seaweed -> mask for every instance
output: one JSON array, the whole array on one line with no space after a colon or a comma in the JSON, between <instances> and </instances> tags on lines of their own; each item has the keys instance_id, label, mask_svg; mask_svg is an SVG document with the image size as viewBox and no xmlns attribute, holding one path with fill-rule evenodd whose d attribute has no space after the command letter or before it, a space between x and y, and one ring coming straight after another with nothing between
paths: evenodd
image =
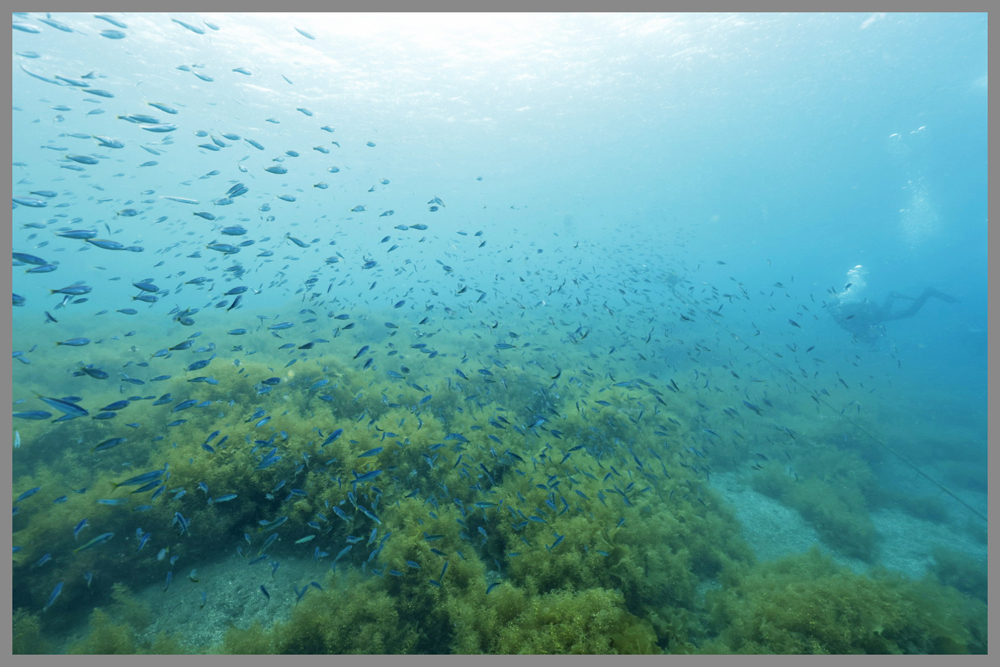
<instances>
[{"instance_id":1,"label":"seaweed","mask_svg":"<svg viewBox=\"0 0 1000 667\"><path fill-rule=\"evenodd\" d=\"M105 424L68 422L66 432L81 445L16 477L16 489L89 487L52 506L27 498L15 519L15 606L36 610L57 581L67 582L55 606L64 616L15 615L15 646L27 652L66 629L59 622L93 606L88 636L69 647L75 653L213 652L238 654L467 653L692 653L696 652L976 650L976 631L946 626L933 640L914 639L914 626L931 636L934 627L891 619L892 605L911 606L916 585L889 579L854 579L815 560L780 570L756 565L732 510L708 483L712 465L739 467L751 454L731 444L705 445L685 422L694 423L698 411L664 390L658 429L642 427L645 409L632 389L606 393L596 381L568 383L556 393L520 367L506 369L507 388L493 407L507 422L486 424L477 396L492 392L489 378L471 376L461 391L439 392L419 412L414 407L426 392L402 382L378 383L336 358L320 357L279 374L253 356L239 365L212 366L220 385L199 387L199 399L232 403L223 425L213 407L184 411L188 421L154 442L156 411L147 403L129 407L143 426L129 439L150 439L149 447L126 444L95 456L89 450L109 433ZM375 537L342 555L320 589L310 588L287 619L229 630L220 645L194 648L172 635L147 636L151 612L128 591L162 579L161 549L192 564L239 547L250 558L275 529L266 524L284 516L271 552L322 560L375 531ZM829 451L828 433L800 435L788 452L792 472L773 461L752 473L754 487L799 509L828 542L847 554L872 559L876 542L868 509L878 498L871 470L854 452ZM114 484L141 472L168 469L167 490L158 501ZM868 622L875 609L889 620L868 632L796 626L786 606L822 624ZM248 378L281 377L271 396L259 400ZM106 531L116 535L107 545L73 553L84 541ZM160 388L187 398L187 383L178 377ZM207 450L202 444L213 429L230 436ZM139 550L136 515L153 538ZM324 399L302 388L327 378ZM269 424L251 418L258 405L268 405ZM125 507L96 504L94 498L126 498ZM261 458L274 447L282 459L262 468ZM76 540L72 529L83 515L90 525ZM39 433L40 448L54 447L54 435ZM35 565L45 552L58 556L41 568ZM789 604L769 608L761 599L783 599ZM207 501L223 494L237 494L225 504ZM407 360L416 375L427 360ZM857 600L838 603L853 585ZM699 592L721 580L722 587L704 596ZM84 572L95 574L93 586L85 585ZM773 630L760 634L761 617ZM190 524L181 532L176 513ZM555 412L559 426L545 422ZM153 505L137 516L137 505Z\"/></svg>"},{"instance_id":2,"label":"seaweed","mask_svg":"<svg viewBox=\"0 0 1000 667\"><path fill-rule=\"evenodd\" d=\"M95 608L89 617L89 632L85 637L69 646L66 653L73 654L81 654L130 655L139 653L140 648L136 640L135 630L126 622L115 622L109 613L99 608Z\"/></svg>"},{"instance_id":3,"label":"seaweed","mask_svg":"<svg viewBox=\"0 0 1000 667\"><path fill-rule=\"evenodd\" d=\"M12 626L12 654L48 654L52 651L51 642L43 635L41 623L38 615L31 613L24 609L18 609L13 613Z\"/></svg>"},{"instance_id":4,"label":"seaweed","mask_svg":"<svg viewBox=\"0 0 1000 667\"><path fill-rule=\"evenodd\" d=\"M876 539L875 528L870 516L868 503L865 493L867 486L863 486L850 476L838 471L835 464L832 472L825 473L823 477L791 475L778 464L770 464L752 477L751 484L755 491L776 499L798 511L806 521L812 524L827 544L845 555L871 561L875 555Z\"/></svg>"},{"instance_id":5,"label":"seaweed","mask_svg":"<svg viewBox=\"0 0 1000 667\"><path fill-rule=\"evenodd\" d=\"M718 637L700 648L701 652L789 654L928 653L977 653L985 651L985 608L980 602L967 600L956 591L929 580L912 581L896 573L877 571L871 576L855 574L839 566L814 547L805 553L754 566L737 565L727 571L725 588L707 594L708 609Z\"/></svg>"},{"instance_id":6,"label":"seaweed","mask_svg":"<svg viewBox=\"0 0 1000 667\"><path fill-rule=\"evenodd\" d=\"M192 648L186 645L179 634L160 631L150 638L146 632L153 620L153 614L148 605L136 599L127 586L119 582L112 586L111 598L114 602L105 609L95 608L90 615L87 634L66 648L69 654L148 654L155 655L192 653Z\"/></svg>"},{"instance_id":7,"label":"seaweed","mask_svg":"<svg viewBox=\"0 0 1000 667\"><path fill-rule=\"evenodd\" d=\"M400 608L400 600L393 599L383 590L378 590L380 581L371 579L361 581L357 574L351 574L347 585L340 590L330 587L311 595L296 607L289 621L276 623L266 630L257 624L246 630L231 628L224 637L222 652L232 654L369 654L412 653L418 639L416 627L400 618L406 612Z\"/></svg>"},{"instance_id":8,"label":"seaweed","mask_svg":"<svg viewBox=\"0 0 1000 667\"><path fill-rule=\"evenodd\" d=\"M533 597L512 586L503 586L490 593L491 599L482 601L481 613L472 608L452 612L458 629L454 650L461 653L522 654L599 654L620 653L639 654L662 653L650 621L634 616L625 609L624 598L620 592L597 588L580 591L559 590Z\"/></svg>"},{"instance_id":9,"label":"seaweed","mask_svg":"<svg viewBox=\"0 0 1000 667\"><path fill-rule=\"evenodd\" d=\"M987 602L988 588L988 570L986 560L978 560L963 552L938 544L933 546L932 553L934 562L930 569L942 584L953 587L965 594Z\"/></svg>"}]
</instances>

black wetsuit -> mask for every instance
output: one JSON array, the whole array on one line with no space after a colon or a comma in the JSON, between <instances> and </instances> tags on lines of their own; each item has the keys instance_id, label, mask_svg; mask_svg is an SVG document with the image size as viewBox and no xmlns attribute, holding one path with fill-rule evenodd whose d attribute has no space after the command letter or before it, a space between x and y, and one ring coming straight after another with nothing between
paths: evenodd
<instances>
[{"instance_id":1,"label":"black wetsuit","mask_svg":"<svg viewBox=\"0 0 1000 667\"><path fill-rule=\"evenodd\" d=\"M955 303L958 299L928 287L919 297L913 298L893 292L888 295L882 305L877 305L867 300L859 302L838 304L832 308L833 317L840 326L854 335L856 339L864 342L873 343L886 334L883 323L887 321L905 319L913 316L921 309L928 298L934 297L949 303ZM910 301L905 307L895 307L896 301Z\"/></svg>"}]
</instances>

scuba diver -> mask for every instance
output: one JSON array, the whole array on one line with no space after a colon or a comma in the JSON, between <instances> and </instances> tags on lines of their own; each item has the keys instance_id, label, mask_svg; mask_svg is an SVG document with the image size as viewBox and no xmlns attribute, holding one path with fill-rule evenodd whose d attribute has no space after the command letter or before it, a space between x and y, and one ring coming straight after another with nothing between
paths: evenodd
<instances>
[{"instance_id":1,"label":"scuba diver","mask_svg":"<svg viewBox=\"0 0 1000 667\"><path fill-rule=\"evenodd\" d=\"M831 312L835 321L858 340L874 345L886 332L883 322L904 319L915 316L928 299L933 297L948 303L956 303L958 299L932 288L927 288L916 299L892 291L881 305L872 302L860 296L866 284L864 280L866 272L859 264L848 272L849 281L844 291L837 294L838 302L831 307ZM905 302L899 306L896 302Z\"/></svg>"}]
</instances>

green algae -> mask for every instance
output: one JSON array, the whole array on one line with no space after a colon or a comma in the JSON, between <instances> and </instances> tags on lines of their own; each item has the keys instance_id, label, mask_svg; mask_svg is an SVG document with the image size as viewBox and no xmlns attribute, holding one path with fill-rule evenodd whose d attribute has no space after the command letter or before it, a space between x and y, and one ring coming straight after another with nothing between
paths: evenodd
<instances>
[{"instance_id":1,"label":"green algae","mask_svg":"<svg viewBox=\"0 0 1000 667\"><path fill-rule=\"evenodd\" d=\"M145 654L151 655L182 654L192 652L179 633L158 632L150 638L146 632L153 619L153 611L148 604L138 601L126 586L120 582L113 585L111 596L113 602L105 608L94 608L90 615L87 634L67 648L66 652L70 654L126 655Z\"/></svg>"},{"instance_id":2,"label":"green algae","mask_svg":"<svg viewBox=\"0 0 1000 667\"><path fill-rule=\"evenodd\" d=\"M794 478L777 465L770 465L752 478L752 487L755 491L776 499L788 506L798 510L805 520L814 526L825 543L847 555L869 561L873 559L876 540L875 527L870 517L868 504L853 482L844 484L819 477L808 477Z\"/></svg>"},{"instance_id":3,"label":"green algae","mask_svg":"<svg viewBox=\"0 0 1000 667\"><path fill-rule=\"evenodd\" d=\"M479 588L441 592L435 590L400 596L390 595L381 579L353 580L349 588L318 593L296 607L290 620L266 630L258 625L245 630L232 629L226 634L221 652L236 654L280 653L335 654L433 653L556 654L637 653L661 653L651 623L627 612L622 593L596 588L579 591L557 591L534 596L510 585L499 587L488 595Z\"/></svg>"},{"instance_id":4,"label":"green algae","mask_svg":"<svg viewBox=\"0 0 1000 667\"><path fill-rule=\"evenodd\" d=\"M922 653L982 653L985 649L985 606L931 580L913 581L894 573L878 571L871 576L857 575L835 564L814 546L809 552L752 567L737 566L726 572L724 588L707 594L708 610L719 637L701 648L703 652L787 654Z\"/></svg>"},{"instance_id":5,"label":"green algae","mask_svg":"<svg viewBox=\"0 0 1000 667\"><path fill-rule=\"evenodd\" d=\"M180 635L161 632L148 639L141 636L133 624L125 620L116 620L114 616L101 608L95 608L89 618L88 634L82 639L70 645L66 652L70 654L106 655L132 655L141 654L152 655L185 654L191 652L183 643Z\"/></svg>"},{"instance_id":6,"label":"green algae","mask_svg":"<svg viewBox=\"0 0 1000 667\"><path fill-rule=\"evenodd\" d=\"M237 366L217 359L210 368L219 385L199 385L197 397L218 403L178 414L188 423L165 431L159 426L169 406L133 403L129 418L140 423L123 446L93 455L92 446L115 431L105 424L76 420L53 432L27 430L40 453L76 440L61 458L36 454L16 466L16 488L89 488L52 507L26 501L15 519L15 601L36 600L60 581L69 582L58 602L68 610L93 609L89 636L69 649L79 653L181 652L172 638L144 639L136 622L144 617L141 606L125 614L131 588L163 580L159 548L192 564L242 545L250 558L270 533L260 522L288 517L271 552L309 557L316 546L336 555L348 534L363 537L375 526L380 539L391 532L376 560L368 562L370 550L355 546L325 578L323 592L311 588L286 622L230 632L213 653L611 653L800 651L975 650L970 634L947 626L934 644L899 637L890 645L863 634L834 637L832 627L803 640L801 627L775 637L748 636L741 618L762 612L721 604L717 596L735 591L771 589L734 574L757 571L732 510L706 481L712 469L683 448L699 441L693 408L661 383L657 428L649 425L648 401L634 389L607 392L595 378L569 383L555 396L535 373L509 366L505 392L492 398L494 413L519 423L557 414L560 436L529 437L493 427L499 442L485 440L483 407L466 397L490 393L489 380L472 375L460 392L428 387L435 397L416 415L413 406L426 394L402 382L375 378L332 357L320 357L283 371L248 356ZM875 535L868 513L876 498L874 479L860 456L829 448L823 431L785 444L792 473L773 460L751 474L754 487L796 508L841 552L872 559ZM146 512L131 512L150 498L115 482L168 464L171 488L187 490L180 500L167 493ZM746 470L754 453L725 443L702 447L710 465ZM110 544L32 567L44 553L66 554L100 531L117 534ZM912 604L927 589L899 580L881 606ZM259 458L271 447L247 443L276 436L283 462L258 471ZM193 392L179 376L158 384L157 393L173 392L177 403ZM38 635L48 626L22 611L16 617L22 636ZM258 398L252 381L276 376L283 379L266 399ZM382 521L374 525L345 500L349 490ZM697 591L721 578L724 587L707 607ZM214 429L230 437L209 453L201 445ZM133 536L137 522L155 538L140 552ZM258 405L267 405L272 421L263 428L250 418ZM321 522L320 536L294 552L294 540L317 533L310 521ZM816 577L817 571L799 567L784 583ZM190 533L183 536L173 522L175 511L190 520ZM382 469L375 481L352 486L354 476ZM85 515L91 527L75 541L71 529ZM839 595L842 574L829 574L829 596ZM127 498L125 507L95 504L94 498ZM407 362L418 378L429 361L417 358ZM207 498L235 492L233 501L210 506ZM117 398L109 388L90 397L96 402ZM334 516L332 506L354 515L349 524ZM334 428L344 429L339 439L321 447ZM302 389L329 378L322 392ZM92 588L82 584L88 570L96 575ZM384 449L374 457L358 457L376 446ZM290 476L292 462L304 462L302 470ZM864 577L851 584L868 591ZM286 498L291 487L306 495ZM462 433L470 442L448 439Z\"/></svg>"},{"instance_id":7,"label":"green algae","mask_svg":"<svg viewBox=\"0 0 1000 667\"><path fill-rule=\"evenodd\" d=\"M38 615L30 613L24 609L16 609L12 618L12 654L49 654L52 650L51 643L43 634L41 621Z\"/></svg>"},{"instance_id":8,"label":"green algae","mask_svg":"<svg viewBox=\"0 0 1000 667\"><path fill-rule=\"evenodd\" d=\"M986 562L975 559L964 553L938 544L933 547L932 554L934 562L930 570L941 583L954 588L965 594L987 602L988 586L988 571Z\"/></svg>"},{"instance_id":9,"label":"green algae","mask_svg":"<svg viewBox=\"0 0 1000 667\"><path fill-rule=\"evenodd\" d=\"M230 629L224 637L222 652L233 654L279 653L286 654L368 654L413 653L417 643L417 627L401 619L406 610L399 608L399 603L416 604L404 599L396 600L380 589L378 580L362 580L356 575L351 578L350 588L334 591L314 591L295 608L291 618L268 629L254 626L247 630Z\"/></svg>"}]
</instances>

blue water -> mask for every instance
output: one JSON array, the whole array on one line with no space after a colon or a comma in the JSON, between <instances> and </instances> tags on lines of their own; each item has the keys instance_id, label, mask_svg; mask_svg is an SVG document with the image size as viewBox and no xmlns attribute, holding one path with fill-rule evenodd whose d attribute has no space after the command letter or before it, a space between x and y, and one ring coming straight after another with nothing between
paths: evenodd
<instances>
[{"instance_id":1,"label":"blue water","mask_svg":"<svg viewBox=\"0 0 1000 667\"><path fill-rule=\"evenodd\" d=\"M13 248L56 267L41 274L15 256L13 326L13 412L49 411L49 420L15 419L14 494L42 487L15 509L15 607L40 613L57 581L66 582L48 617L65 605L53 637L88 614L83 572L137 566L132 588L160 583L167 570L155 552L185 536L169 521L196 509L168 501L181 485L171 481L141 521L159 526L140 566L133 555L81 562L71 530L84 517L92 523L78 543L109 530L131 555L137 521L122 507L87 509L110 493L108 482L159 468L169 455L175 475L211 431L220 430L248 453L255 437L285 449L287 471L260 479L261 493L284 475L294 484L303 452L290 444L344 427L360 452L382 443L372 423L392 411L438 419L443 428L506 414L523 438L525 460L550 443L563 453L577 440L551 438L569 413L585 414L602 392L632 392L614 407L644 435L673 414L687 435L664 447L718 449L715 469L747 472L753 453L790 430L831 448L856 437L900 466L898 453L952 493L941 493L956 527L985 514L987 293L986 14L600 15L113 15L126 29L89 14L14 15L37 32L13 29ZM958 300L929 299L914 317L888 322L876 340L855 340L830 315L845 295L878 304L892 291L914 298L930 287ZM249 519L289 514L275 505L257 515L244 504L239 518L214 526L221 537L196 558L233 553ZM93 419L109 402L167 394L213 402L178 414L139 399L109 419ZM628 458L618 432L604 437L598 420L585 441L591 455ZM471 461L503 458L500 446L467 430ZM324 377L347 394L334 394L339 423L308 386ZM109 250L55 233L86 229L132 249ZM67 421L35 394L80 404L90 414ZM375 492L389 505L413 490L396 466L393 485ZM325 480L365 470L340 462L308 483L314 497ZM905 491L908 479L871 461L881 484ZM247 419L259 406L275 419L250 435ZM208 495L244 489L253 478L215 482ZM145 279L158 290L156 303L133 300ZM92 455L94 445L117 436L131 441ZM191 349L152 356L198 333ZM50 293L78 283L92 288L85 295ZM86 363L110 374L102 380L79 374ZM208 244L250 242L225 255ZM335 555L344 543L339 529L324 549ZM219 230L238 223L247 234L228 237ZM613 387L642 379L672 406L641 386ZM211 358L203 371L185 372L191 361ZM237 307L225 290L247 286ZM120 140L121 148L102 147L94 136ZM153 115L155 122L128 122L128 114ZM240 182L248 192L220 202ZM185 495L205 499L190 478ZM83 346L55 345L77 337L91 340ZM219 384L184 382L202 373ZM847 276L863 266L863 285Z\"/></svg>"}]
</instances>

